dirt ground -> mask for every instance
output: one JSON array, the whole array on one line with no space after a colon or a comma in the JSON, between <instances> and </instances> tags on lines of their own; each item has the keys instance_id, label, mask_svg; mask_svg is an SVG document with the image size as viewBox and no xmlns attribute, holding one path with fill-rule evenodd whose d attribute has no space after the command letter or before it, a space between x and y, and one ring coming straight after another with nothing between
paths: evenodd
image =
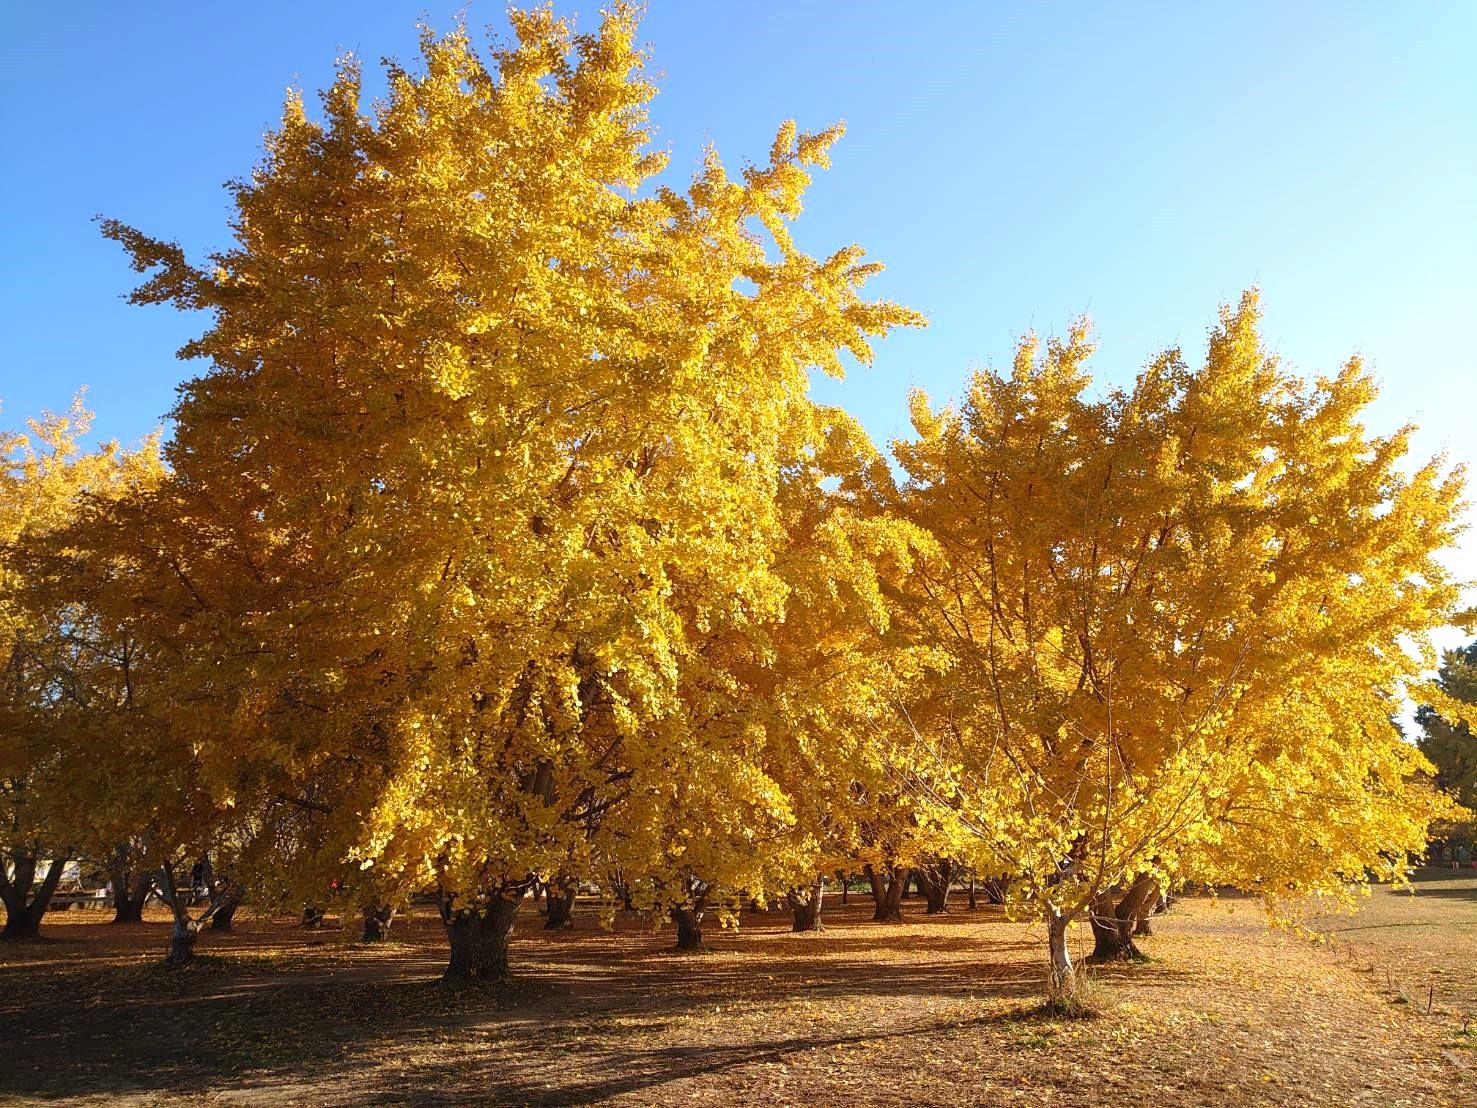
<instances>
[{"instance_id":1,"label":"dirt ground","mask_svg":"<svg viewBox=\"0 0 1477 1108\"><path fill-rule=\"evenodd\" d=\"M446 992L436 986L445 940L430 914L396 922L394 942L369 948L352 929L302 930L288 921L239 917L234 933L202 938L200 966L173 972L159 964L168 934L162 915L141 925L112 926L92 912L58 913L46 922L47 941L0 946L0 1104L519 1104L734 1105L760 1092L763 1104L847 1104L1254 1105L1477 1105L1477 1036L1461 1020L1477 1012L1477 875L1420 881L1417 897L1378 890L1361 915L1319 922L1340 930L1331 946L1268 930L1250 902L1182 898L1143 944L1152 961L1097 972L1104 1012L1097 1020L1063 1022L1040 1014L1045 934L988 908L929 919L909 900L903 925L874 925L857 894L846 908L829 898L825 933L791 935L787 913L746 913L738 933L707 929L708 954L674 955L671 935L623 919L614 933L600 931L594 911L580 910L573 931L545 933L527 908L513 944L520 985L504 993Z\"/></svg>"}]
</instances>

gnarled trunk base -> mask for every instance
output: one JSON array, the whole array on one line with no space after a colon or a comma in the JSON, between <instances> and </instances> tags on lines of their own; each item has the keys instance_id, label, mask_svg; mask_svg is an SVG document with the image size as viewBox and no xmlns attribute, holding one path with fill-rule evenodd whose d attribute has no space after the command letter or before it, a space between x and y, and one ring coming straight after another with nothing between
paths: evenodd
<instances>
[{"instance_id":1,"label":"gnarled trunk base","mask_svg":"<svg viewBox=\"0 0 1477 1108\"><path fill-rule=\"evenodd\" d=\"M792 890L786 898L793 915L792 931L797 933L822 930L821 913L824 896L825 880L821 877L809 887L807 896L802 897L797 890Z\"/></svg>"},{"instance_id":2,"label":"gnarled trunk base","mask_svg":"<svg viewBox=\"0 0 1477 1108\"><path fill-rule=\"evenodd\" d=\"M37 858L12 856L14 871L13 877L6 875L4 864L0 861L0 901L4 904L6 915L4 927L0 937L6 940L38 940L40 922L48 909L66 864L66 859L52 859L43 878L32 896L32 888L38 863Z\"/></svg>"},{"instance_id":3,"label":"gnarled trunk base","mask_svg":"<svg viewBox=\"0 0 1477 1108\"><path fill-rule=\"evenodd\" d=\"M220 907L211 919L211 930L228 932L233 929L234 917L239 906L239 900L234 899Z\"/></svg>"},{"instance_id":4,"label":"gnarled trunk base","mask_svg":"<svg viewBox=\"0 0 1477 1108\"><path fill-rule=\"evenodd\" d=\"M109 873L113 889L114 917L111 922L121 924L142 922L143 908L154 883L150 874L131 875L126 864L110 868Z\"/></svg>"},{"instance_id":5,"label":"gnarled trunk base","mask_svg":"<svg viewBox=\"0 0 1477 1108\"><path fill-rule=\"evenodd\" d=\"M886 880L870 866L866 866L865 873L871 886L875 906L873 922L888 923L901 922L900 902L910 878L909 870L903 867L892 867L888 870Z\"/></svg>"},{"instance_id":6,"label":"gnarled trunk base","mask_svg":"<svg viewBox=\"0 0 1477 1108\"><path fill-rule=\"evenodd\" d=\"M953 864L947 860L942 860L918 871L917 880L926 902L926 914L945 914L948 910L948 898L951 887L954 870Z\"/></svg>"},{"instance_id":7,"label":"gnarled trunk base","mask_svg":"<svg viewBox=\"0 0 1477 1108\"><path fill-rule=\"evenodd\" d=\"M700 900L691 907L673 907L669 912L676 926L677 932L676 949L680 951L698 951L703 949L702 940L702 920L705 906Z\"/></svg>"},{"instance_id":8,"label":"gnarled trunk base","mask_svg":"<svg viewBox=\"0 0 1477 1108\"><path fill-rule=\"evenodd\" d=\"M447 910L443 907L443 917L450 945L450 959L442 979L443 984L452 986L500 984L509 981L508 945L521 898L515 899L509 896L494 896L484 908Z\"/></svg>"},{"instance_id":9,"label":"gnarled trunk base","mask_svg":"<svg viewBox=\"0 0 1477 1108\"><path fill-rule=\"evenodd\" d=\"M366 904L361 907L363 922L363 928L361 941L367 943L387 941L396 910L391 906L374 904Z\"/></svg>"},{"instance_id":10,"label":"gnarled trunk base","mask_svg":"<svg viewBox=\"0 0 1477 1108\"><path fill-rule=\"evenodd\" d=\"M166 960L167 965L178 967L185 965L193 960L200 927L197 921L186 919L177 919L171 931L171 938Z\"/></svg>"},{"instance_id":11,"label":"gnarled trunk base","mask_svg":"<svg viewBox=\"0 0 1477 1108\"><path fill-rule=\"evenodd\" d=\"M1089 916L1094 938L1094 949L1090 960L1101 962L1138 960L1145 958L1134 942L1134 935L1148 932L1139 930L1152 910L1157 898L1157 885L1151 876L1139 875L1115 904L1112 891L1102 893L1090 908Z\"/></svg>"},{"instance_id":12,"label":"gnarled trunk base","mask_svg":"<svg viewBox=\"0 0 1477 1108\"><path fill-rule=\"evenodd\" d=\"M556 930L573 927L572 914L578 891L578 882L573 879L561 877L546 889L547 916L544 926L546 930Z\"/></svg>"}]
</instances>

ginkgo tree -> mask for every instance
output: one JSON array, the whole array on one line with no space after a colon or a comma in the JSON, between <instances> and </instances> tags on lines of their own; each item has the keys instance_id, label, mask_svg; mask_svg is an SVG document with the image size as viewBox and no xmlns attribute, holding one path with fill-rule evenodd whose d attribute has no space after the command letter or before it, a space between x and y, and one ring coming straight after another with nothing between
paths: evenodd
<instances>
[{"instance_id":1,"label":"ginkgo tree","mask_svg":"<svg viewBox=\"0 0 1477 1108\"><path fill-rule=\"evenodd\" d=\"M712 771L714 743L683 744L678 720L707 640L778 621L788 593L775 564L784 529L775 493L785 464L805 450L808 372L839 372L843 353L869 358L868 340L917 317L859 291L877 268L851 246L819 261L797 248L789 231L810 176L840 132L781 128L768 160L732 177L711 151L685 192L653 185L665 158L649 148L646 108L652 94L631 8L619 5L593 34L579 34L545 8L511 14L515 40L484 59L464 32L423 36L420 71L390 65L388 95L366 115L357 64L345 61L316 121L294 95L258 169L235 187L234 245L198 266L174 246L112 221L103 225L148 276L132 299L209 312L209 328L183 351L209 365L181 391L165 489L118 516L134 547L136 630L168 645L171 736L198 760L197 778L223 808L296 807L318 823L310 835L374 878L381 898L436 887L451 946L449 979L489 979L506 973L508 931L532 880L597 874L625 856L652 815L625 802L653 803ZM735 734L721 761L729 769L746 761Z\"/></svg>"},{"instance_id":2,"label":"ginkgo tree","mask_svg":"<svg viewBox=\"0 0 1477 1108\"><path fill-rule=\"evenodd\" d=\"M677 775L666 786L671 799L642 800L621 825L623 849L646 841L652 854L644 860L626 855L623 867L646 875L643 903L669 911L678 924L680 947L699 944L702 911L716 905L730 922L741 901L784 901L794 910L797 930L819 929L825 873L849 867L860 849L876 798L891 790L889 750L879 735L896 723L894 707L927 665L926 651L894 632L886 583L904 578L922 534L907 522L876 511L865 474L885 464L856 421L836 408L800 408L802 451L785 465L775 495L782 530L774 546L773 571L784 591L784 604L770 618L710 632L683 670L680 692L684 707L662 724L672 732L667 748L703 771Z\"/></svg>"},{"instance_id":3,"label":"ginkgo tree","mask_svg":"<svg viewBox=\"0 0 1477 1108\"><path fill-rule=\"evenodd\" d=\"M131 826L115 834L110 818L124 802L106 745L111 740L93 727L98 718L129 697L134 644L111 628L72 586L59 590L43 588L37 566L65 552L68 529L90 506L136 494L154 485L162 476L157 437L130 451L111 441L89 450L83 445L93 419L78 399L67 413L28 420L28 433L0 433L0 900L6 909L5 937L34 938L67 863L85 852L97 860L128 852ZM136 807L124 819L125 825L142 817Z\"/></svg>"},{"instance_id":4,"label":"ginkgo tree","mask_svg":"<svg viewBox=\"0 0 1477 1108\"><path fill-rule=\"evenodd\" d=\"M1275 902L1313 891L1338 893L1373 876L1398 881L1448 803L1423 784L1426 762L1389 724L1402 696L1434 662L1427 632L1454 617L1460 590L1436 557L1460 529L1462 475L1435 461L1406 469L1408 430L1372 436L1360 421L1376 390L1357 358L1328 379L1298 380L1261 345L1256 293L1248 293L1213 329L1204 363L1193 367L1177 349L1154 358L1130 386L1095 395L1085 366L1092 348L1085 324L1043 346L1030 336L1020 344L1010 373L976 373L959 405L938 410L914 397L915 438L895 445L907 479L896 495L897 510L932 534L939 554L920 560L910 588L915 632L953 660L917 713L919 752L954 774L944 786L911 786L970 821L979 860L1015 875L1016 905L1047 924L1054 988L1069 995L1074 981L1066 929L1081 918L1095 921L1101 956L1130 951L1132 925L1155 893L1186 879L1235 884Z\"/></svg>"}]
</instances>

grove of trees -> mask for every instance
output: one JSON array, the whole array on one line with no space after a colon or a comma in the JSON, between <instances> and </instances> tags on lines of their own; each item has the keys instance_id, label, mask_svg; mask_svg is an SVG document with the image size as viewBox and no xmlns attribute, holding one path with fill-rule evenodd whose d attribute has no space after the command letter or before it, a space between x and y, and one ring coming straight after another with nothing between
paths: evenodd
<instances>
[{"instance_id":1,"label":"grove of trees","mask_svg":"<svg viewBox=\"0 0 1477 1108\"><path fill-rule=\"evenodd\" d=\"M871 342L922 317L863 291L880 267L852 245L820 259L801 251L790 230L839 130L780 128L767 160L731 174L711 149L684 191L668 186L647 129L651 84L633 10L617 6L585 35L543 8L513 13L514 41L482 53L464 32L423 36L418 70L389 65L389 94L366 113L357 64L346 59L316 114L294 95L251 178L235 183L231 247L196 263L175 245L109 219L101 225L145 276L131 300L203 313L205 330L181 352L203 366L180 390L168 438L87 451L82 408L0 442L0 828L7 935L35 935L61 861L83 855L111 868L117 890L155 873L176 920L169 958L188 962L202 926L238 903L318 907L332 885L378 935L413 894L433 892L448 934L448 981L501 980L515 918L530 888L546 884L554 927L581 883L600 885L698 945L705 914L729 920L749 900L788 903L799 926L817 926L825 875L870 875L882 922L913 871L940 909L953 872L996 878L1010 909L1045 926L1055 995L1078 987L1065 929L1089 921L1101 958L1132 955L1132 932L1159 897L1188 882L1239 887L1275 905L1404 875L1435 822L1459 813L1391 722L1407 694L1458 713L1435 684L1430 630L1460 620L1460 586L1437 558L1459 531L1463 475L1407 460L1408 431L1379 437L1361 422L1376 388L1356 358L1328 379L1299 380L1262 345L1255 293L1222 311L1203 356L1167 349L1122 390L1093 387L1086 325L1056 341L1022 340L1009 371L975 373L955 405L912 398L913 434L883 456L852 417L810 399L809 374L871 359ZM180 876L207 855L214 871L210 906L192 909Z\"/></svg>"}]
</instances>

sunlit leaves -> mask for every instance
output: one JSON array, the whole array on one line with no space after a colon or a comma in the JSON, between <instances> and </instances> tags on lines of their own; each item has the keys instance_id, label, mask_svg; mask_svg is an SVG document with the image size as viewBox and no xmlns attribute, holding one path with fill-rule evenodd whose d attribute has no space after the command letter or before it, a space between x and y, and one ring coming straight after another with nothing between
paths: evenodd
<instances>
[{"instance_id":1,"label":"sunlit leaves","mask_svg":"<svg viewBox=\"0 0 1477 1108\"><path fill-rule=\"evenodd\" d=\"M1397 878L1446 804L1420 781L1425 765L1390 724L1403 688L1418 678L1428 631L1452 618L1459 589L1435 557L1457 528L1462 474L1403 467L1406 434L1376 438L1360 423L1374 386L1356 360L1333 378L1305 384L1288 374L1260 345L1255 294L1248 294L1213 330L1204 366L1191 368L1176 349L1155 358L1129 389L1095 396L1085 369L1091 346L1083 325L1058 342L1022 341L1010 374L978 373L960 407L936 412L914 397L916 439L896 445L911 480L897 499L900 510L936 536L942 554L921 561L912 586L920 633L955 659L928 706L941 757L963 765L955 803L970 811L981 856L1028 879L1020 887L1036 901L1069 911L1136 873L1241 885L1273 899L1362 879L1367 869Z\"/></svg>"}]
</instances>

